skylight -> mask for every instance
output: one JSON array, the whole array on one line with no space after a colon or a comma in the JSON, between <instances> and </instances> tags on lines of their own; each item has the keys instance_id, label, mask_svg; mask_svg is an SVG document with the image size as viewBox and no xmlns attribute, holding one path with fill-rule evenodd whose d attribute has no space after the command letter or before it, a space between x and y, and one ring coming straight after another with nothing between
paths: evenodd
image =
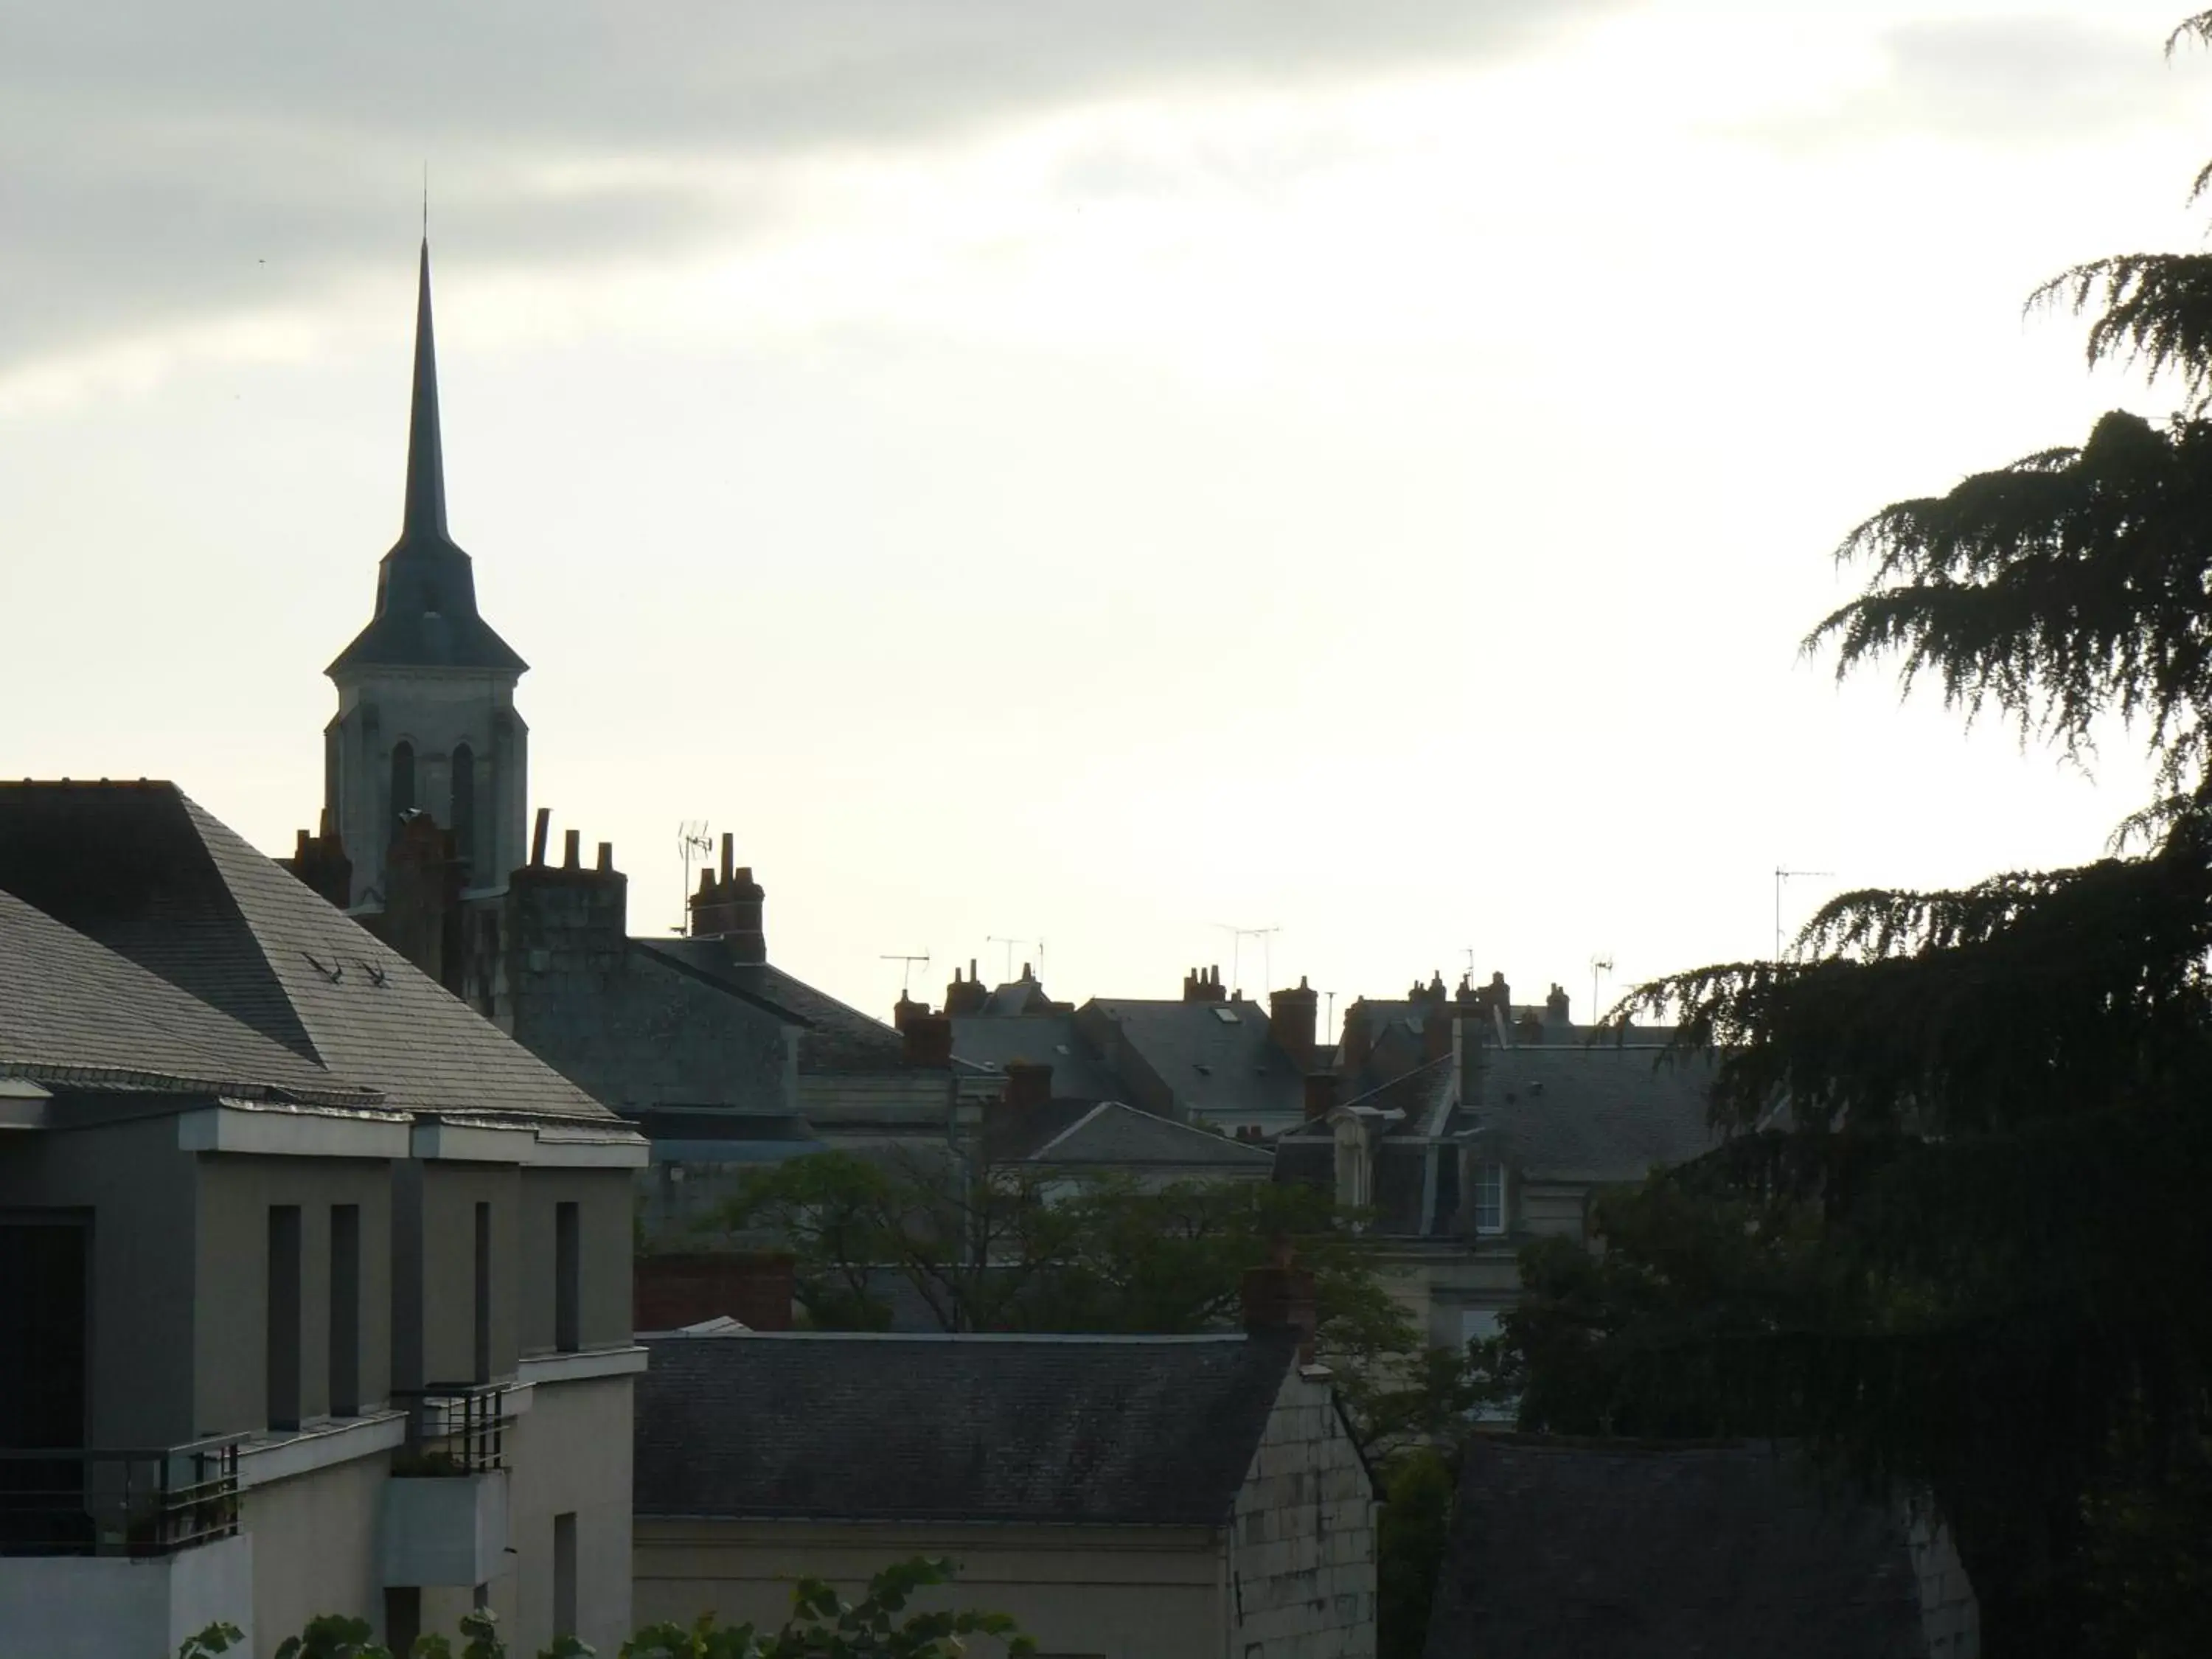
<instances>
[{"instance_id":1,"label":"skylight","mask_svg":"<svg viewBox=\"0 0 2212 1659\"><path fill-rule=\"evenodd\" d=\"M1212 1011L1218 1020L1226 1024L1236 1024L1239 1023L1239 1016L1234 1009L1224 1006L1215 1006Z\"/></svg>"}]
</instances>

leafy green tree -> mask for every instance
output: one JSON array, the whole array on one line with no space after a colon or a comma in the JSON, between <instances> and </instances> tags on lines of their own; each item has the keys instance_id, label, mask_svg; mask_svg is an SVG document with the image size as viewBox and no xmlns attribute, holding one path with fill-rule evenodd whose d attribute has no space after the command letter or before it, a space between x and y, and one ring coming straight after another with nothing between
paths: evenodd
<instances>
[{"instance_id":1,"label":"leafy green tree","mask_svg":"<svg viewBox=\"0 0 2212 1659\"><path fill-rule=\"evenodd\" d=\"M1430 1615L1447 1542L1456 1478L1450 1459L1433 1445L1410 1448L1393 1459L1384 1474L1385 1500L1378 1520L1376 1627L1378 1659L1419 1659L1425 1650Z\"/></svg>"},{"instance_id":2,"label":"leafy green tree","mask_svg":"<svg viewBox=\"0 0 2212 1659\"><path fill-rule=\"evenodd\" d=\"M793 1589L793 1618L779 1633L758 1635L750 1626L721 1626L708 1614L690 1626L665 1623L641 1632L621 1650L621 1659L954 1659L968 1650L968 1638L991 1637L1011 1656L1035 1654L1036 1644L1008 1614L968 1610L907 1613L915 1592L953 1582L956 1569L943 1559L916 1559L891 1565L876 1575L860 1601L847 1601L822 1580L803 1579Z\"/></svg>"},{"instance_id":3,"label":"leafy green tree","mask_svg":"<svg viewBox=\"0 0 2212 1659\"><path fill-rule=\"evenodd\" d=\"M2088 356L2168 373L2185 404L2166 418L2107 413L2079 447L2049 450L1877 513L1844 539L1838 556L1867 573L1864 591L1814 629L1807 650L1833 652L1839 676L1890 661L1968 718L1987 714L2082 757L2102 733L2132 732L2154 761L2158 793L2121 825L2108 856L2073 868L2002 873L1959 891L1855 891L1825 907L1784 961L1716 964L1639 988L1623 1011L1679 1021L1682 1045L1717 1049L1716 1117L1735 1137L1713 1156L1600 1205L1603 1257L1540 1247L1523 1258L1528 1296L1485 1362L1495 1387L1517 1389L1528 1426L1645 1433L1792 1433L1871 1481L1933 1492L1975 1583L1991 1656L2178 1653L2212 1629L2212 1587L2202 1565L2212 1528L2212 255L2124 255L2076 267L2034 297L2091 312ZM2209 13L2185 23L2174 41L2212 41Z\"/></svg>"},{"instance_id":4,"label":"leafy green tree","mask_svg":"<svg viewBox=\"0 0 2212 1659\"><path fill-rule=\"evenodd\" d=\"M907 1612L917 1592L953 1583L957 1569L943 1559L916 1558L891 1564L876 1574L859 1601L847 1601L822 1580L803 1579L793 1589L792 1618L780 1631L765 1633L749 1625L725 1627L708 1613L690 1626L664 1623L641 1631L620 1650L621 1659L959 1659L973 1637L989 1637L1009 1659L1035 1654L1035 1644L1009 1614L970 1609ZM277 1659L392 1659L362 1620L323 1614L278 1646ZM492 1610L477 1608L462 1616L459 1659L507 1659ZM178 1659L217 1659L243 1640L238 1626L218 1622L185 1641ZM445 1636L426 1632L410 1647L409 1659L455 1659L455 1650ZM541 1651L538 1659L592 1659L594 1649L568 1635Z\"/></svg>"}]
</instances>

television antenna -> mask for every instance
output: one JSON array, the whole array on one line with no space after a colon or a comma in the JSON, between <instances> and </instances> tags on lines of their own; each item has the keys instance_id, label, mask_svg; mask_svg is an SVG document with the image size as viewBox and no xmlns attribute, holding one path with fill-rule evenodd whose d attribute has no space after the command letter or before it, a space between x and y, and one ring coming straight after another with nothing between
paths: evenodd
<instances>
[{"instance_id":1,"label":"television antenna","mask_svg":"<svg viewBox=\"0 0 2212 1659\"><path fill-rule=\"evenodd\" d=\"M1779 963L1783 957L1783 898L1784 884L1790 879L1832 877L1833 872L1806 870L1790 870L1778 866L1774 871L1774 945L1773 960Z\"/></svg>"},{"instance_id":2,"label":"television antenna","mask_svg":"<svg viewBox=\"0 0 2212 1659\"><path fill-rule=\"evenodd\" d=\"M1006 981L1012 981L1013 975L1012 963L1014 946L1030 945L1036 947L1035 967L1040 980L1043 975L1045 943L1041 938L987 936L987 943L1000 944L1006 947L1006 965L1005 976Z\"/></svg>"},{"instance_id":3,"label":"television antenna","mask_svg":"<svg viewBox=\"0 0 2212 1659\"><path fill-rule=\"evenodd\" d=\"M690 872L695 860L704 863L712 858L713 844L709 822L703 820L684 821L679 827L679 854L683 863L684 877L679 903L687 903L693 890ZM680 934L688 932L688 917L672 930Z\"/></svg>"},{"instance_id":4,"label":"television antenna","mask_svg":"<svg viewBox=\"0 0 2212 1659\"><path fill-rule=\"evenodd\" d=\"M1249 938L1260 939L1263 952L1263 975L1267 981L1262 991L1273 988L1272 962L1272 937L1283 930L1279 926L1241 927L1231 925L1215 923L1215 927L1232 935L1232 976L1231 988L1232 992L1241 989L1241 950L1243 942Z\"/></svg>"},{"instance_id":5,"label":"television antenna","mask_svg":"<svg viewBox=\"0 0 2212 1659\"><path fill-rule=\"evenodd\" d=\"M1591 969L1593 988L1589 1023L1594 1028L1601 1023L1601 1010L1602 1006L1600 992L1601 975L1612 974L1615 963L1609 953L1601 953L1591 957L1589 965Z\"/></svg>"},{"instance_id":6,"label":"television antenna","mask_svg":"<svg viewBox=\"0 0 2212 1659\"><path fill-rule=\"evenodd\" d=\"M910 954L886 953L879 957L880 960L901 962L902 966L901 1000L905 1000L908 994L911 971L917 964L926 969L931 961L928 954L925 952L917 955Z\"/></svg>"}]
</instances>

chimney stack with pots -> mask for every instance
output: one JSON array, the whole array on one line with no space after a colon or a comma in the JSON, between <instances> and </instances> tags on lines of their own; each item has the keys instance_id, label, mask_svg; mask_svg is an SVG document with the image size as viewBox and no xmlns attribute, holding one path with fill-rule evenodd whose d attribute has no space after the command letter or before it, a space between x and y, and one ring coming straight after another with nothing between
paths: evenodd
<instances>
[{"instance_id":1,"label":"chimney stack with pots","mask_svg":"<svg viewBox=\"0 0 2212 1659\"><path fill-rule=\"evenodd\" d=\"M983 1011L988 994L981 981L975 960L971 958L965 979L957 965L952 981L946 988L944 1012L949 1017L968 1017L979 1014Z\"/></svg>"},{"instance_id":2,"label":"chimney stack with pots","mask_svg":"<svg viewBox=\"0 0 2212 1659\"><path fill-rule=\"evenodd\" d=\"M1311 1069L1316 1050L1318 998L1304 975L1296 988L1270 992L1269 1031L1276 1043L1302 1072Z\"/></svg>"},{"instance_id":3,"label":"chimney stack with pots","mask_svg":"<svg viewBox=\"0 0 2212 1659\"><path fill-rule=\"evenodd\" d=\"M741 964L764 964L767 960L763 921L764 891L754 880L751 868L733 866L733 836L726 833L721 838L720 873L702 870L699 889L690 899L690 932L693 937L718 937L725 940L733 959Z\"/></svg>"},{"instance_id":4,"label":"chimney stack with pots","mask_svg":"<svg viewBox=\"0 0 2212 1659\"><path fill-rule=\"evenodd\" d=\"M1247 1270L1242 1282L1242 1298L1245 1328L1249 1335L1261 1336L1289 1333L1297 1339L1299 1363L1311 1364L1316 1356L1317 1312L1314 1274L1297 1264L1286 1242L1278 1240L1268 1264Z\"/></svg>"},{"instance_id":5,"label":"chimney stack with pots","mask_svg":"<svg viewBox=\"0 0 2212 1659\"><path fill-rule=\"evenodd\" d=\"M1218 964L1204 969L1194 969L1187 973L1182 987L1182 1000L1186 1002L1217 1003L1227 1000L1227 993L1222 984Z\"/></svg>"}]
</instances>

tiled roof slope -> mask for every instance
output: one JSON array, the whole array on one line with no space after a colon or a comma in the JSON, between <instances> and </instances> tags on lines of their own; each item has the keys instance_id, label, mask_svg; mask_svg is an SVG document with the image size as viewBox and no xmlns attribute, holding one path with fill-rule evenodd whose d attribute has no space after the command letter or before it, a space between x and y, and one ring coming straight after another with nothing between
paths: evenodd
<instances>
[{"instance_id":1,"label":"tiled roof slope","mask_svg":"<svg viewBox=\"0 0 2212 1659\"><path fill-rule=\"evenodd\" d=\"M404 1109L607 1119L613 1115L237 836L170 783L112 784L0 783L0 886L330 1072L381 1091L390 1105Z\"/></svg>"},{"instance_id":2,"label":"tiled roof slope","mask_svg":"<svg viewBox=\"0 0 2212 1659\"><path fill-rule=\"evenodd\" d=\"M1051 1091L1054 1099L1091 1103L1127 1098L1129 1091L1103 1061L1071 1014L1062 1013L1006 1018L981 1015L952 1017L953 1051L957 1059L994 1072L1003 1072L1011 1060L1052 1066Z\"/></svg>"},{"instance_id":3,"label":"tiled roof slope","mask_svg":"<svg viewBox=\"0 0 2212 1659\"><path fill-rule=\"evenodd\" d=\"M1917 1577L1902 1520L1883 1507L1840 1496L1827 1500L1796 1461L1761 1447L1647 1449L1506 1441L1476 1436L1466 1450L1458 1499L1430 1626L1425 1659L1717 1659L1718 1656L1789 1655L1790 1659L1914 1659L1927 1653Z\"/></svg>"},{"instance_id":4,"label":"tiled roof slope","mask_svg":"<svg viewBox=\"0 0 2212 1659\"><path fill-rule=\"evenodd\" d=\"M1098 1104L1028 1155L1030 1161L1050 1164L1124 1167L1204 1165L1225 1170L1268 1170L1273 1156L1265 1148L1206 1129L1170 1121L1115 1101Z\"/></svg>"},{"instance_id":5,"label":"tiled roof slope","mask_svg":"<svg viewBox=\"0 0 2212 1659\"><path fill-rule=\"evenodd\" d=\"M1676 1165L1710 1150L1718 1140L1708 1121L1712 1068L1711 1056L1673 1054L1660 1046L1624 1046L1601 1042L1488 1049L1476 1097L1462 1102L1454 1126L1493 1131L1503 1161L1543 1178L1607 1182L1641 1181L1656 1167Z\"/></svg>"},{"instance_id":6,"label":"tiled roof slope","mask_svg":"<svg viewBox=\"0 0 2212 1659\"><path fill-rule=\"evenodd\" d=\"M254 1096L278 1092L313 1103L366 1107L379 1103L378 1094L337 1078L11 895L0 891L0 1074L64 1085L126 1086L150 1091Z\"/></svg>"},{"instance_id":7,"label":"tiled roof slope","mask_svg":"<svg viewBox=\"0 0 2212 1659\"><path fill-rule=\"evenodd\" d=\"M1216 1002L1095 999L1078 1011L1078 1022L1112 1065L1121 1065L1114 1046L1120 1042L1190 1109L1213 1117L1232 1117L1246 1114L1297 1114L1303 1109L1304 1083L1300 1071L1271 1035L1267 1010L1245 999Z\"/></svg>"},{"instance_id":8,"label":"tiled roof slope","mask_svg":"<svg viewBox=\"0 0 2212 1659\"><path fill-rule=\"evenodd\" d=\"M1296 1352L1290 1339L821 1335L755 1335L653 1340L635 1405L634 1509L639 1516L1215 1526L1225 1525Z\"/></svg>"},{"instance_id":9,"label":"tiled roof slope","mask_svg":"<svg viewBox=\"0 0 2212 1659\"><path fill-rule=\"evenodd\" d=\"M903 1039L896 1030L770 964L736 963L723 939L710 937L634 941L648 951L681 963L725 988L792 1016L802 1027L799 1042L799 1070L804 1073L854 1073L908 1070Z\"/></svg>"}]
</instances>

